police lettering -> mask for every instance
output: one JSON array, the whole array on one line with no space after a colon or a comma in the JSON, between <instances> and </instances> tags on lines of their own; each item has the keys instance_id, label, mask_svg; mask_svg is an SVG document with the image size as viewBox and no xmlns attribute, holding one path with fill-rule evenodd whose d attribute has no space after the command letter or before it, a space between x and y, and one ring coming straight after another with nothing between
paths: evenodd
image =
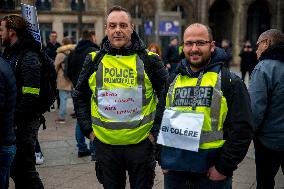
<instances>
[{"instance_id":1,"label":"police lettering","mask_svg":"<svg viewBox=\"0 0 284 189\"><path fill-rule=\"evenodd\" d=\"M119 77L128 78L134 78L134 76L133 69L127 69L111 68L105 68L104 71L104 77L112 77L121 78Z\"/></svg>"},{"instance_id":2,"label":"police lettering","mask_svg":"<svg viewBox=\"0 0 284 189\"><path fill-rule=\"evenodd\" d=\"M199 91L197 87L183 87L181 88L176 88L174 96L174 106L192 106L194 95L195 93L197 96L196 106L203 106L210 107L211 105L213 90L213 88L211 87L199 87Z\"/></svg>"},{"instance_id":3,"label":"police lettering","mask_svg":"<svg viewBox=\"0 0 284 189\"><path fill-rule=\"evenodd\" d=\"M135 84L134 73L133 69L129 69L113 68L105 68L104 71L104 82L107 83L121 83L133 85Z\"/></svg>"}]
</instances>

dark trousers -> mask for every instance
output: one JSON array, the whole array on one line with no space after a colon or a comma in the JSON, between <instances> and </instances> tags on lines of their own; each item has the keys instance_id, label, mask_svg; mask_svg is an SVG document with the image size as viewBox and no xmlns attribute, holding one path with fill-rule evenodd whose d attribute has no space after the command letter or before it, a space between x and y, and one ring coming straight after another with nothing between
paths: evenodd
<instances>
[{"instance_id":1,"label":"dark trousers","mask_svg":"<svg viewBox=\"0 0 284 189\"><path fill-rule=\"evenodd\" d=\"M155 169L155 165L156 163L154 159L153 144L147 139L137 144L131 145L111 145L105 144L95 139L96 155L97 160L96 165L96 174L98 179L103 185L104 189L124 189L126 184L126 169L128 172L130 184L131 189L151 189L154 183Z\"/></svg>"},{"instance_id":2,"label":"dark trousers","mask_svg":"<svg viewBox=\"0 0 284 189\"><path fill-rule=\"evenodd\" d=\"M15 145L7 146L1 146L0 144L0 189L8 189L9 187L10 168L10 167L13 161L16 151L16 147Z\"/></svg>"},{"instance_id":3,"label":"dark trousers","mask_svg":"<svg viewBox=\"0 0 284 189\"><path fill-rule=\"evenodd\" d=\"M261 144L258 140L254 140L255 154L256 171L257 189L273 189L275 184L275 183L274 179L281 165L283 174L284 174L284 151L275 151L268 148Z\"/></svg>"},{"instance_id":4,"label":"dark trousers","mask_svg":"<svg viewBox=\"0 0 284 189\"><path fill-rule=\"evenodd\" d=\"M36 139L35 152L38 153L42 153L40 145L38 139Z\"/></svg>"},{"instance_id":5,"label":"dark trousers","mask_svg":"<svg viewBox=\"0 0 284 189\"><path fill-rule=\"evenodd\" d=\"M11 167L11 176L15 183L15 189L42 189L44 188L35 167L35 148L38 131L40 124L39 118L37 118L32 120L28 121L21 120L23 121L17 125L16 134L16 144L17 148L16 155Z\"/></svg>"},{"instance_id":6,"label":"dark trousers","mask_svg":"<svg viewBox=\"0 0 284 189\"><path fill-rule=\"evenodd\" d=\"M176 189L174 188L181 189L231 189L232 187L232 177L229 177L224 180L220 181L215 181L209 180L206 174L200 174L187 172L181 171L168 171L164 176L164 188L167 189Z\"/></svg>"},{"instance_id":7,"label":"dark trousers","mask_svg":"<svg viewBox=\"0 0 284 189\"><path fill-rule=\"evenodd\" d=\"M245 80L245 76L248 71L249 74L249 79L253 70L241 70L242 78L243 82Z\"/></svg>"}]
</instances>

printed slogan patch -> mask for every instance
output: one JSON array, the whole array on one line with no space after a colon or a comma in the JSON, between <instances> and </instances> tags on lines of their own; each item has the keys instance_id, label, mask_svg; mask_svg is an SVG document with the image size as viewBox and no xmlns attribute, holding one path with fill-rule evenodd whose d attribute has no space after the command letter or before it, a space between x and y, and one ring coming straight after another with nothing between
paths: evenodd
<instances>
[{"instance_id":1,"label":"printed slogan patch","mask_svg":"<svg viewBox=\"0 0 284 189\"><path fill-rule=\"evenodd\" d=\"M197 90L197 87L186 87L176 88L174 96L174 103L173 101L174 106L192 106L193 102L194 95L196 92L197 98L197 102L196 106L203 106L210 107L211 105L212 98L213 92L213 87L201 87L200 85L199 89L199 93Z\"/></svg>"}]
</instances>

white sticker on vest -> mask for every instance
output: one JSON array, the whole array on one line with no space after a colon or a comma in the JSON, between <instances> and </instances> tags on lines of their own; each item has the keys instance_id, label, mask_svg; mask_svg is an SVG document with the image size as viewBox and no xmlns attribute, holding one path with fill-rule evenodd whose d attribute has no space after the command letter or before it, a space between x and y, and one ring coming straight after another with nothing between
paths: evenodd
<instances>
[{"instance_id":1,"label":"white sticker on vest","mask_svg":"<svg viewBox=\"0 0 284 189\"><path fill-rule=\"evenodd\" d=\"M157 143L167 146L197 152L199 148L199 144L201 133L202 127L204 120L204 114L202 113L184 112L166 109L164 113L158 138Z\"/></svg>"},{"instance_id":2,"label":"white sticker on vest","mask_svg":"<svg viewBox=\"0 0 284 189\"><path fill-rule=\"evenodd\" d=\"M132 87L130 88L119 88L108 90L99 90L98 88L98 111L100 115L106 118L115 122L123 122L140 120L144 117L141 116L142 108L142 87Z\"/></svg>"}]
</instances>

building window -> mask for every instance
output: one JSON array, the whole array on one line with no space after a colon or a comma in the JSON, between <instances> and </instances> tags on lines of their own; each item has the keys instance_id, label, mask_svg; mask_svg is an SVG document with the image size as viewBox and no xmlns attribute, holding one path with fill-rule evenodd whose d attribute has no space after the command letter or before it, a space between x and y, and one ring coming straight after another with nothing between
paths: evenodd
<instances>
[{"instance_id":1,"label":"building window","mask_svg":"<svg viewBox=\"0 0 284 189\"><path fill-rule=\"evenodd\" d=\"M14 0L0 0L0 9L11 10L15 9L15 4Z\"/></svg>"},{"instance_id":2,"label":"building window","mask_svg":"<svg viewBox=\"0 0 284 189\"><path fill-rule=\"evenodd\" d=\"M187 13L182 5L176 5L176 6L172 8L172 11L176 12L180 12L181 13L181 17L182 19L186 19L188 17Z\"/></svg>"},{"instance_id":3,"label":"building window","mask_svg":"<svg viewBox=\"0 0 284 189\"><path fill-rule=\"evenodd\" d=\"M51 8L51 4L50 0L37 0L36 2L36 6L38 10L50 10Z\"/></svg>"},{"instance_id":4,"label":"building window","mask_svg":"<svg viewBox=\"0 0 284 189\"><path fill-rule=\"evenodd\" d=\"M85 10L85 0L71 0L71 10L79 11L80 10ZM82 5L80 7L80 3L81 1Z\"/></svg>"},{"instance_id":5,"label":"building window","mask_svg":"<svg viewBox=\"0 0 284 189\"><path fill-rule=\"evenodd\" d=\"M49 41L49 36L52 30L52 24L50 23L41 23L39 24L40 28L40 31L42 39L43 45L46 46L46 45Z\"/></svg>"},{"instance_id":6,"label":"building window","mask_svg":"<svg viewBox=\"0 0 284 189\"><path fill-rule=\"evenodd\" d=\"M77 43L80 37L79 34L78 28L78 24L74 23L64 23L64 37L67 36L68 36L72 37L75 43ZM94 24L82 24L82 31L87 29L88 30L94 30L95 28L94 29Z\"/></svg>"}]
</instances>

